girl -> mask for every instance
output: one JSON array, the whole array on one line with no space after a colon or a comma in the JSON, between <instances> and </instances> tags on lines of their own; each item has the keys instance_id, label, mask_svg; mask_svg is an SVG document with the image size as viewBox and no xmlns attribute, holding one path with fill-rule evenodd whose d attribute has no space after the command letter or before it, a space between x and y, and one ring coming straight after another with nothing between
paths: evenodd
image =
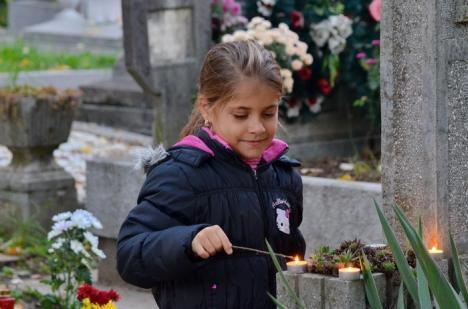
<instances>
[{"instance_id":1,"label":"girl","mask_svg":"<svg viewBox=\"0 0 468 309\"><path fill-rule=\"evenodd\" d=\"M279 67L271 53L252 40L217 44L207 54L200 74L198 98L190 120L182 132L180 141L166 152L155 153L146 163L147 178L138 197L138 204L129 214L121 228L118 241L118 271L125 281L143 288L151 288L159 308L276 308L266 292L276 295L275 268L269 256L233 249L234 245L266 250L266 238L275 251L283 254L304 256L305 244L298 227L302 219L302 178L292 170L299 163L283 156L288 148L284 142L274 138L278 124L278 106L282 91L282 80Z\"/></svg>"}]
</instances>

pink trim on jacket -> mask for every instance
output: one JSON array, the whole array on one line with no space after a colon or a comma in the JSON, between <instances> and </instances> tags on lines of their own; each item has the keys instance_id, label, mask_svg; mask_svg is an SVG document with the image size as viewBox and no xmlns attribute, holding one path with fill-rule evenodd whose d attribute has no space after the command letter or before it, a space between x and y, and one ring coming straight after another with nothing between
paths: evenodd
<instances>
[{"instance_id":1,"label":"pink trim on jacket","mask_svg":"<svg viewBox=\"0 0 468 309\"><path fill-rule=\"evenodd\" d=\"M249 165L252 169L256 169L262 157L267 163L268 163L277 158L288 146L285 142L279 139L273 139L272 142L262 154L261 158L255 159L244 160L245 163ZM188 135L173 146L188 146L192 147L197 148L211 155L211 156L215 156L215 153L198 137L193 135ZM204 127L202 129L209 134L210 138L211 138L217 141L225 147L232 150L229 144L220 136L208 128Z\"/></svg>"}]
</instances>

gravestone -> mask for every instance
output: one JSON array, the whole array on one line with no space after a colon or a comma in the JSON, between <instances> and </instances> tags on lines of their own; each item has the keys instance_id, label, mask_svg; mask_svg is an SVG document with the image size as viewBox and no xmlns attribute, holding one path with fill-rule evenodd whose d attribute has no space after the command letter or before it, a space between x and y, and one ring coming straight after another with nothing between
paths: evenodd
<instances>
[{"instance_id":1,"label":"gravestone","mask_svg":"<svg viewBox=\"0 0 468 309\"><path fill-rule=\"evenodd\" d=\"M126 70L123 57L113 69L111 78L107 79L80 87L83 93L83 101L79 108L77 116L77 120L95 123L112 127L123 129L148 135L152 135L152 125L155 113L156 112L154 107L161 98L160 94L154 94L150 95L144 92L141 88Z\"/></svg>"},{"instance_id":2,"label":"gravestone","mask_svg":"<svg viewBox=\"0 0 468 309\"><path fill-rule=\"evenodd\" d=\"M23 30L24 39L28 42L42 49L57 50L72 52L81 52L88 51L98 53L105 53L118 54L122 48L122 28L120 19L111 23L97 24L92 20L87 20L82 11L86 8L84 0L61 0L62 10L50 19L39 23L27 26Z\"/></svg>"},{"instance_id":3,"label":"gravestone","mask_svg":"<svg viewBox=\"0 0 468 309\"><path fill-rule=\"evenodd\" d=\"M7 1L8 9L8 30L14 32L20 31L26 27L32 25L44 22L54 17L62 8L58 2L45 0L17 0L15 1Z\"/></svg>"},{"instance_id":4,"label":"gravestone","mask_svg":"<svg viewBox=\"0 0 468 309\"><path fill-rule=\"evenodd\" d=\"M176 142L180 131L187 121L191 111L193 99L196 94L196 82L201 62L211 43L210 6L209 1L182 0L172 1L123 0L124 37L125 57L126 65L129 72L148 95L154 97L162 92L162 100L154 103L157 110L153 128L153 135L156 143L162 143L167 146Z\"/></svg>"},{"instance_id":5,"label":"gravestone","mask_svg":"<svg viewBox=\"0 0 468 309\"><path fill-rule=\"evenodd\" d=\"M384 209L392 220L394 226L398 226L392 213L390 205L397 202L414 223L420 215L423 221L425 238L430 246L436 244L447 252L449 232L453 235L461 253L468 253L468 68L468 13L466 1L458 0L436 1L414 1L390 0L382 2L381 41L382 161ZM400 240L405 239L399 229Z\"/></svg>"}]
</instances>

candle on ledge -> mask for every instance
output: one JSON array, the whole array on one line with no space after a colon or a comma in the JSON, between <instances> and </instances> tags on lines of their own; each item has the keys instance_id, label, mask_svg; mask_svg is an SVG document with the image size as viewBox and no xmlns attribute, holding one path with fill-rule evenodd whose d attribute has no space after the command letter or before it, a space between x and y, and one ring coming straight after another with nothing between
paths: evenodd
<instances>
[{"instance_id":1,"label":"candle on ledge","mask_svg":"<svg viewBox=\"0 0 468 309\"><path fill-rule=\"evenodd\" d=\"M287 270L289 273L298 274L304 273L306 269L307 262L305 261L300 261L297 255L294 261L287 262Z\"/></svg>"},{"instance_id":2,"label":"candle on ledge","mask_svg":"<svg viewBox=\"0 0 468 309\"><path fill-rule=\"evenodd\" d=\"M436 246L433 246L432 248L428 250L430 254L435 260L439 260L443 258L443 250L437 249Z\"/></svg>"},{"instance_id":3,"label":"candle on ledge","mask_svg":"<svg viewBox=\"0 0 468 309\"><path fill-rule=\"evenodd\" d=\"M343 280L348 280L348 281L361 279L360 278L360 269L355 267L347 267L339 269L339 278Z\"/></svg>"}]
</instances>

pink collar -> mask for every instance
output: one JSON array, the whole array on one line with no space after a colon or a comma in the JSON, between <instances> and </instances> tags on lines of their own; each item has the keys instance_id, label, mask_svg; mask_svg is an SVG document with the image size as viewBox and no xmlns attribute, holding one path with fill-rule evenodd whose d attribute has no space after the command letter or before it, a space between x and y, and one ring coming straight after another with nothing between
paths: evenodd
<instances>
[{"instance_id":1,"label":"pink collar","mask_svg":"<svg viewBox=\"0 0 468 309\"><path fill-rule=\"evenodd\" d=\"M245 163L249 165L252 169L256 169L261 159L268 163L274 160L288 148L288 144L283 141L275 138L272 142L262 154L261 158L248 160L244 160ZM184 138L173 146L188 146L196 148L208 153L213 156L216 154L198 137L194 135L189 135ZM226 148L232 150L230 146L221 136L217 134L213 131L206 127L204 127L201 129L208 133L211 139L214 139Z\"/></svg>"}]
</instances>

